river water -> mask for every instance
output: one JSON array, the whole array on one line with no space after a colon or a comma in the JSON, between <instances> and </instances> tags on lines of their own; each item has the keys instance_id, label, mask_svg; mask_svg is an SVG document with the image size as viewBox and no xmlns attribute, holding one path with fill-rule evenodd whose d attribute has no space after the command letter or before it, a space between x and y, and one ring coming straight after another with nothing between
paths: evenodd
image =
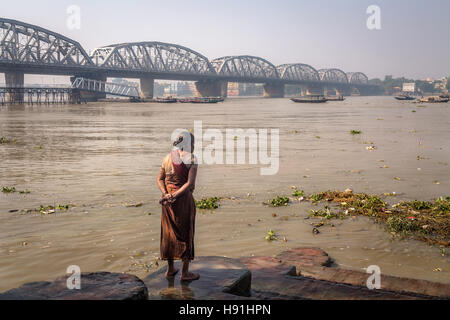
<instances>
[{"instance_id":1,"label":"river water","mask_svg":"<svg viewBox=\"0 0 450 320\"><path fill-rule=\"evenodd\" d=\"M28 194L0 194L0 292L30 281L50 280L65 274L68 265L78 265L83 272L98 271L130 272L142 277L162 266L162 261L158 262L160 226L159 192L155 181L162 159L170 150L170 135L175 128L193 129L195 120L203 121L203 129L214 128L225 132L225 128L280 128L280 160L278 173L270 176L260 176L261 165L200 165L195 197L225 197L220 208L212 212L198 210L196 236L196 254L235 257L258 255L274 255L288 248L311 246L323 248L343 268L362 270L370 265L379 265L382 273L450 283L450 260L437 248L415 240L396 240L381 226L363 217L335 222L335 228L324 226L318 236L311 233L313 220L306 219L311 203L294 203L287 207L275 208L266 207L261 203L278 195L290 195L292 184L309 194L332 189L379 194L394 191L397 196L386 199L390 204L413 199L427 200L450 194L450 104L419 105L397 101L390 97L349 97L346 101L321 104L296 104L287 99L233 98L216 105L133 103L93 103L85 105L17 106L0 106L0 135L16 142L0 145L0 186L14 186L18 190L30 190ZM71 204L69 211L48 215L26 213L26 209ZM264 238L270 228L288 241L267 242ZM348 132L353 129L361 130L363 134L353 136ZM374 144L377 148L371 152L365 148Z\"/></svg>"}]
</instances>

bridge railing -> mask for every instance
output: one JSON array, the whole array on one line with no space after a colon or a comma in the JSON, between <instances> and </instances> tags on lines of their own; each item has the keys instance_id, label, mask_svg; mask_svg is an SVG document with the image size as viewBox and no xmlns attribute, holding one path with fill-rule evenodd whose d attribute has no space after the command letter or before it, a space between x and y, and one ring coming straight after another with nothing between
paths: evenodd
<instances>
[{"instance_id":1,"label":"bridge railing","mask_svg":"<svg viewBox=\"0 0 450 320\"><path fill-rule=\"evenodd\" d=\"M97 80L84 78L80 77L75 79L72 83L72 88L75 89L86 91L102 93L119 96L134 98L139 98L140 94L138 85L127 85L115 83L108 82Z\"/></svg>"}]
</instances>

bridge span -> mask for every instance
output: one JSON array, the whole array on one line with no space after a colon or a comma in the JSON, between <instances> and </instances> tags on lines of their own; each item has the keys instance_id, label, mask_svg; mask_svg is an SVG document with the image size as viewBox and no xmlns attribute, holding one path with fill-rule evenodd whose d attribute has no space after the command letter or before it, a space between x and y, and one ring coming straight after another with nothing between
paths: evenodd
<instances>
[{"instance_id":1,"label":"bridge span","mask_svg":"<svg viewBox=\"0 0 450 320\"><path fill-rule=\"evenodd\" d=\"M380 94L380 87L368 84L368 78L361 72L346 73L338 69L316 69L309 65L301 63L284 64L277 66L262 58L248 55L236 56L227 56L211 60L196 51L180 45L153 41L115 44L101 47L88 54L79 43L60 34L41 27L10 19L0 18L0 71L5 74L6 85L10 87L23 87L25 74L61 75L71 76L72 83L76 78L82 78L106 82L108 77L140 79L140 93L143 98L153 98L154 79L195 81L198 92L203 96L226 96L228 82L264 83L264 96L269 97L284 97L285 85L300 86L305 93L325 93L333 90L338 94L347 95L356 90L362 95ZM103 98L105 93L98 93L90 96L94 99Z\"/></svg>"}]
</instances>

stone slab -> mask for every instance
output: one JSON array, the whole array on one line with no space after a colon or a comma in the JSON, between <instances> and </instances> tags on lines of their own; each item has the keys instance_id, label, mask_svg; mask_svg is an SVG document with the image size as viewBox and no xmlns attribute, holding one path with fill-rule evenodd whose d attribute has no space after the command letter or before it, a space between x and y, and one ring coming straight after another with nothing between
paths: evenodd
<instances>
[{"instance_id":1,"label":"stone slab","mask_svg":"<svg viewBox=\"0 0 450 320\"><path fill-rule=\"evenodd\" d=\"M366 282L369 274L363 272L332 267L333 261L324 250L316 248L299 248L283 252L275 257L253 257L240 259L252 273L252 297L259 299L369 299L409 300L414 299L449 299L449 285L420 280L381 275L381 282L382 288L378 290L371 290L366 287Z\"/></svg>"},{"instance_id":2,"label":"stone slab","mask_svg":"<svg viewBox=\"0 0 450 320\"><path fill-rule=\"evenodd\" d=\"M169 280L165 278L165 274L167 267L162 268L146 277L144 281L149 291L149 299L190 300L235 299L244 299L250 295L251 281L252 276L247 267L238 260L222 257L209 256L205 257L197 257L191 264L190 271L200 274L200 279L192 282L182 282L180 281L181 265L179 261L175 262L175 267L180 270L178 274L173 279Z\"/></svg>"},{"instance_id":3,"label":"stone slab","mask_svg":"<svg viewBox=\"0 0 450 320\"><path fill-rule=\"evenodd\" d=\"M366 286L366 281L369 276L366 272L355 270L348 270L337 267L332 267L333 261L324 250L316 248L297 248L280 253L277 257L286 264L291 265L296 267L297 272L303 276L311 277L315 279L357 286ZM393 276L381 273L381 289L410 295L435 297L447 299L450 299L450 285L431 281Z\"/></svg>"},{"instance_id":4,"label":"stone slab","mask_svg":"<svg viewBox=\"0 0 450 320\"><path fill-rule=\"evenodd\" d=\"M93 273L81 273L81 289L68 290L66 283L68 276L63 276L52 282L45 281L28 283L0 294L0 300L144 300L148 298L148 291L143 281L134 275L117 273L101 272Z\"/></svg>"}]
</instances>

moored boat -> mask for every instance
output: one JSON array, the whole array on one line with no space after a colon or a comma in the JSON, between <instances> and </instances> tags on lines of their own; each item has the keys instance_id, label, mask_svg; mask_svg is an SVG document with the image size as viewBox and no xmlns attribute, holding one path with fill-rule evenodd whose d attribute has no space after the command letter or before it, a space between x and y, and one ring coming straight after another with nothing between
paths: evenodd
<instances>
[{"instance_id":1,"label":"moored boat","mask_svg":"<svg viewBox=\"0 0 450 320\"><path fill-rule=\"evenodd\" d=\"M415 98L411 96L407 95L399 95L394 97L395 99L403 101L408 100L415 100Z\"/></svg>"},{"instance_id":2,"label":"moored boat","mask_svg":"<svg viewBox=\"0 0 450 320\"><path fill-rule=\"evenodd\" d=\"M217 103L223 101L224 101L224 99L220 97L193 97L191 98L179 99L178 101L181 103Z\"/></svg>"},{"instance_id":3,"label":"moored boat","mask_svg":"<svg viewBox=\"0 0 450 320\"><path fill-rule=\"evenodd\" d=\"M298 98L291 98L290 100L297 103L324 103L328 101L328 100L325 96L321 95L309 95L304 97Z\"/></svg>"},{"instance_id":4,"label":"moored boat","mask_svg":"<svg viewBox=\"0 0 450 320\"><path fill-rule=\"evenodd\" d=\"M163 103L174 103L178 102L178 99L174 98L169 96L169 97L162 98L158 98L152 99L152 102Z\"/></svg>"},{"instance_id":5,"label":"moored boat","mask_svg":"<svg viewBox=\"0 0 450 320\"><path fill-rule=\"evenodd\" d=\"M425 103L446 103L450 101L450 97L442 95L440 96L433 96L423 97L417 100L418 102Z\"/></svg>"},{"instance_id":6,"label":"moored boat","mask_svg":"<svg viewBox=\"0 0 450 320\"><path fill-rule=\"evenodd\" d=\"M346 99L341 95L339 96L328 96L325 98L329 101L343 101Z\"/></svg>"}]
</instances>

